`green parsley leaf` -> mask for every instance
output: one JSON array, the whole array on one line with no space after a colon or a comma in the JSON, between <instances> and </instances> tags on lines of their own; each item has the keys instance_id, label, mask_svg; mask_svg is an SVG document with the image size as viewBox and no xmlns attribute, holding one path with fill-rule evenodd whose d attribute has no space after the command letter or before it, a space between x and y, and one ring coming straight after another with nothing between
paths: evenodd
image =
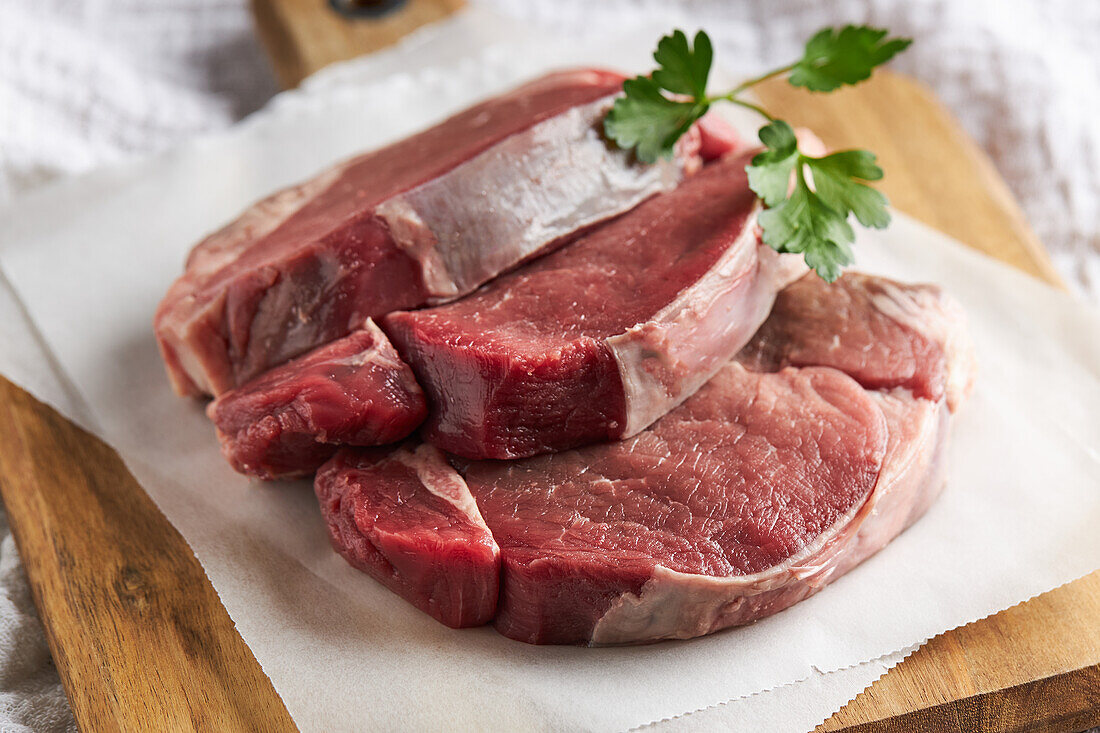
<instances>
[{"instance_id":1,"label":"green parsley leaf","mask_svg":"<svg viewBox=\"0 0 1100 733\"><path fill-rule=\"evenodd\" d=\"M858 181L863 180L880 180L884 173L875 163L874 154L864 150L849 150L836 153L820 158L804 158L812 173L814 186L817 194L825 204L845 217L853 213L861 224L867 227L882 229L889 225L890 217L886 209L887 199L882 193Z\"/></svg>"},{"instance_id":2,"label":"green parsley leaf","mask_svg":"<svg viewBox=\"0 0 1100 733\"><path fill-rule=\"evenodd\" d=\"M709 38L705 32L699 30L694 39L694 49L690 48L684 31L677 30L670 36L666 36L661 39L653 55L660 67L653 73L652 78L662 88L674 94L690 95L696 99L706 98L706 88L713 57L713 48Z\"/></svg>"},{"instance_id":3,"label":"green parsley leaf","mask_svg":"<svg viewBox=\"0 0 1100 733\"><path fill-rule=\"evenodd\" d=\"M793 171L799 156L795 135L791 127L783 120L777 120L759 129L758 135L766 149L755 156L747 170L750 188L769 206L778 206L787 196Z\"/></svg>"},{"instance_id":4,"label":"green parsley leaf","mask_svg":"<svg viewBox=\"0 0 1100 733\"><path fill-rule=\"evenodd\" d=\"M794 132L785 121L776 120L761 128L759 136L766 149L755 156L746 169L750 187L770 207L759 215L764 242L781 253L803 253L806 262L824 279L832 283L839 275L842 267L853 262L851 247L855 234L846 219L853 213L864 226L883 228L889 223L886 197L860 181L879 180L884 175L870 152L859 150L842 151L818 159L799 153ZM807 168L812 175L814 189L810 187L806 173Z\"/></svg>"},{"instance_id":5,"label":"green parsley leaf","mask_svg":"<svg viewBox=\"0 0 1100 733\"><path fill-rule=\"evenodd\" d=\"M908 47L912 41L907 38L886 39L887 31L866 26L848 25L839 30L827 27L814 35L807 43L803 58L794 65L789 77L790 84L814 91L828 92L846 84L855 84L869 78L874 67L883 64Z\"/></svg>"},{"instance_id":6,"label":"green parsley leaf","mask_svg":"<svg viewBox=\"0 0 1100 733\"><path fill-rule=\"evenodd\" d=\"M847 219L853 214L863 226L883 228L890 222L885 196L865 183L883 178L873 153L850 149L815 159L802 153L790 124L774 118L760 106L740 96L746 90L767 79L787 74L789 83L816 91L828 91L867 79L875 67L887 61L910 45L911 39L887 37L887 31L866 26L849 25L839 29L825 28L808 40L801 60L746 81L723 95L708 96L707 83L713 60L713 46L705 32L699 31L690 44L685 33L678 30L660 40L653 56L659 67L649 77L641 76L623 82L624 95L617 99L603 121L606 135L623 149L634 150L639 160L648 163L673 156L676 141L717 101L727 101L754 110L769 120L758 132L764 147L746 168L749 185L768 207L759 217L765 243L780 252L801 253L808 265L829 282L835 281L844 266L853 262L851 247L855 235Z\"/></svg>"},{"instance_id":7,"label":"green parsley leaf","mask_svg":"<svg viewBox=\"0 0 1100 733\"><path fill-rule=\"evenodd\" d=\"M617 99L605 118L604 127L606 133L616 144L625 149L636 148L637 157L645 163L655 163L658 158L672 158L676 141L707 111L709 105L692 102L674 101L663 95L657 83L650 78L637 77L624 82L625 95Z\"/></svg>"},{"instance_id":8,"label":"green parsley leaf","mask_svg":"<svg viewBox=\"0 0 1100 733\"><path fill-rule=\"evenodd\" d=\"M812 268L826 281L833 282L839 277L842 267L852 263L854 259L850 246L854 239L854 232L845 217L826 205L807 185L802 176L797 176L796 185L790 196L777 206L764 210L759 216L764 242L780 253L802 253L807 264Z\"/></svg>"},{"instance_id":9,"label":"green parsley leaf","mask_svg":"<svg viewBox=\"0 0 1100 733\"><path fill-rule=\"evenodd\" d=\"M617 99L605 118L604 129L608 137L623 149L635 149L639 160L652 164L659 158L671 158L676 141L709 109L710 102L706 97L706 87L713 56L712 44L706 34L701 31L694 38L694 48L689 46L686 35L677 29L671 36L662 37L653 56L660 66L650 78L640 76L623 82L624 96ZM668 98L664 92L689 96L690 100Z\"/></svg>"}]
</instances>

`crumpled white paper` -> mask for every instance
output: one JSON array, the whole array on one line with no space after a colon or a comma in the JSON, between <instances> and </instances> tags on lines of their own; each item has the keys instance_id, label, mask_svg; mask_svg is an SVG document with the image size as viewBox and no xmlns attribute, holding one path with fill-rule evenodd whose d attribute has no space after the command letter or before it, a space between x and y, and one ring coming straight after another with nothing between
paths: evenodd
<instances>
[{"instance_id":1,"label":"crumpled white paper","mask_svg":"<svg viewBox=\"0 0 1100 733\"><path fill-rule=\"evenodd\" d=\"M62 183L0 213L0 301L0 371L80 421L117 448L137 478L191 545L243 636L302 730L462 728L616 730L639 726L880 657L1074 579L1100 567L1100 318L1067 296L971 252L901 215L887 232L862 233L856 249L862 269L941 284L962 302L969 315L982 371L973 397L956 421L947 492L922 521L869 561L813 598L755 625L696 640L625 649L538 648L510 641L486 628L456 632L441 626L347 565L332 552L307 482L252 483L233 473L223 461L200 405L171 395L150 330L153 310L194 242L276 187L292 183L349 154L393 140L547 68L588 62L641 70L658 31L645 31L622 43L588 50L512 32L476 53L454 53L442 67L428 64L308 98L292 94L228 134L203 140L157 159Z\"/></svg>"}]
</instances>

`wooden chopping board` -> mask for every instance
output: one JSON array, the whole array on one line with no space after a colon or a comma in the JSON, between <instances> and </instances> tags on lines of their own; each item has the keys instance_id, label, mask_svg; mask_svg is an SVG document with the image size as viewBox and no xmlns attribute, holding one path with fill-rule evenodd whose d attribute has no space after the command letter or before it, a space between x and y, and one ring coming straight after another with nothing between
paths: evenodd
<instances>
[{"instance_id":1,"label":"wooden chopping board","mask_svg":"<svg viewBox=\"0 0 1100 733\"><path fill-rule=\"evenodd\" d=\"M185 541L156 508L111 448L0 378L0 488L54 658L81 731L159 729L239 731L294 729L288 713L235 628ZM818 728L827 731L1077 731L1100 722L1100 572L988 618L936 637ZM897 207L987 253L1057 285L1058 277L1004 184L989 162L925 88L902 76L881 72L868 84L828 96L811 96L778 82L759 91L766 104L792 122L813 127L832 147L865 146L878 152L887 174L882 187ZM325 0L253 0L258 24L280 78L289 87L326 63L382 48L421 24L454 12L462 0L409 0L403 9L380 21L345 21L331 14Z\"/></svg>"}]
</instances>

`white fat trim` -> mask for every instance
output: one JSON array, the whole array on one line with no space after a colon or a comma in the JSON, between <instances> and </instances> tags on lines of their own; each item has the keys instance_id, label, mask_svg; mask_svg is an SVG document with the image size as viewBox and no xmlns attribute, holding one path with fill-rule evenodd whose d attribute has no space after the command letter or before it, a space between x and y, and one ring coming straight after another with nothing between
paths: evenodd
<instances>
[{"instance_id":1,"label":"white fat trim","mask_svg":"<svg viewBox=\"0 0 1100 733\"><path fill-rule=\"evenodd\" d=\"M429 492L455 507L475 525L489 532L488 527L465 480L450 466L442 452L428 444L420 444L413 452L403 448L392 455L394 459L414 470L422 484ZM494 541L495 552L499 551Z\"/></svg>"},{"instance_id":2,"label":"white fat trim","mask_svg":"<svg viewBox=\"0 0 1100 733\"><path fill-rule=\"evenodd\" d=\"M210 395L214 394L213 383L206 369L206 364L198 357L197 352L187 347L174 328L166 327L162 329L161 336L172 350L180 369L202 394ZM170 368L168 372L170 378L177 393L184 394L190 392L188 385L180 378L176 370Z\"/></svg>"},{"instance_id":3,"label":"white fat trim","mask_svg":"<svg viewBox=\"0 0 1100 733\"><path fill-rule=\"evenodd\" d=\"M366 318L361 330L371 333L373 340L372 345L362 351L331 361L332 364L354 366L359 367L369 363L377 364L383 367L398 370L403 370L405 365L382 330L377 326L371 318Z\"/></svg>"},{"instance_id":4,"label":"white fat trim","mask_svg":"<svg viewBox=\"0 0 1100 733\"><path fill-rule=\"evenodd\" d=\"M675 187L682 177L683 160L661 161L651 166L638 163L626 152L607 145L597 125L616 95L610 95L591 103L577 106L504 139L442 175L381 204L376 211L394 235L394 241L419 263L432 303L444 302L469 292L554 241L631 208L652 195Z\"/></svg>"},{"instance_id":5,"label":"white fat trim","mask_svg":"<svg viewBox=\"0 0 1100 733\"><path fill-rule=\"evenodd\" d=\"M438 240L405 195L401 194L386 200L375 209L376 215L385 222L397 247L403 250L420 266L422 280L427 290L433 297L449 299L462 294L458 285L449 271L438 250Z\"/></svg>"}]
</instances>

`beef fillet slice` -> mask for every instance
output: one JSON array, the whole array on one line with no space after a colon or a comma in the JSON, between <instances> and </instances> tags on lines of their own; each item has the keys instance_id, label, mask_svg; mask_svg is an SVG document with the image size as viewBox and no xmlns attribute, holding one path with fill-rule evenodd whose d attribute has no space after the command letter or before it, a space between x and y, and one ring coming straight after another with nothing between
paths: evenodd
<instances>
[{"instance_id":1,"label":"beef fillet slice","mask_svg":"<svg viewBox=\"0 0 1100 733\"><path fill-rule=\"evenodd\" d=\"M778 290L806 270L798 255L779 255L759 241L755 224L759 203L747 183L745 168L752 154L735 154L709 165L672 191L653 197L625 215L586 234L569 245L501 277L464 299L433 308L389 314L381 323L429 396L430 414L422 433L427 441L448 452L470 458L515 458L633 436L695 391L741 348L766 318Z\"/></svg>"},{"instance_id":2,"label":"beef fillet slice","mask_svg":"<svg viewBox=\"0 0 1100 733\"><path fill-rule=\"evenodd\" d=\"M975 368L961 312L939 289L850 273L831 286L811 274L781 292L775 312L751 343L700 390L649 428L627 440L513 461L456 462L460 472L447 473L459 496L469 492L500 550L500 597L493 621L502 634L531 643L619 644L698 636L767 616L806 598L874 554L925 512L943 487L943 457L951 412L964 400ZM401 492L382 476L348 479L364 489L344 512L374 516L385 506L377 496L402 493L408 522L391 530L418 536L434 527L435 517L416 513L425 488ZM337 549L347 557L362 539L353 532L332 536ZM331 525L335 511L322 501L322 510Z\"/></svg>"},{"instance_id":3,"label":"beef fillet slice","mask_svg":"<svg viewBox=\"0 0 1100 733\"><path fill-rule=\"evenodd\" d=\"M399 441L409 435L423 420L427 412L424 396L409 367L399 357L390 342L370 319L364 328L254 379L240 387L227 392L209 404L206 411L216 427L223 454L237 471L266 480L311 474L342 445L371 446Z\"/></svg>"},{"instance_id":4,"label":"beef fillet slice","mask_svg":"<svg viewBox=\"0 0 1100 733\"><path fill-rule=\"evenodd\" d=\"M601 122L624 78L617 73L586 69L553 73L474 106L418 134L342 163L309 181L269 196L197 245L188 258L186 271L172 286L157 310L154 327L173 388L181 395L220 394L277 365L349 333L369 317L462 296L504 270L583 229L629 209L651 195L672 188L700 163L700 148L715 156L732 144L719 119L693 128L678 145L675 159L646 166L604 141Z\"/></svg>"}]
</instances>

